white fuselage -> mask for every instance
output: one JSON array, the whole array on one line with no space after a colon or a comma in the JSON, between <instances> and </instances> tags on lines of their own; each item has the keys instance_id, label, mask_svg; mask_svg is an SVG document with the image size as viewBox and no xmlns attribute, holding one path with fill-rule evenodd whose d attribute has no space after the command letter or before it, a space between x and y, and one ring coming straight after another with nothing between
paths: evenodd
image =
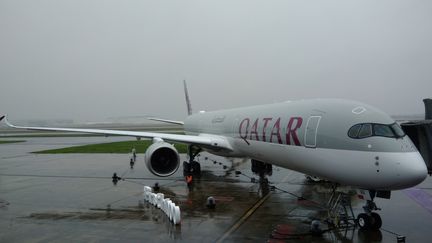
<instances>
[{"instance_id":1,"label":"white fuselage","mask_svg":"<svg viewBox=\"0 0 432 243\"><path fill-rule=\"evenodd\" d=\"M185 143L192 146L196 146L215 154L223 156L244 157L298 171L306 174L320 177L340 184L373 190L392 190L412 187L423 181L427 175L426 166L421 156L409 138L404 133L398 124L385 113L373 107L354 101L334 99L313 99L211 112L204 112L191 115L184 122L173 122L177 124L184 124L186 135L116 130L68 128L30 127L16 126L6 121L7 126L16 128L33 130L78 132L130 136L141 138L149 138L155 141L146 153L148 167L156 176L171 176L178 168L180 163L177 151L167 141ZM0 120L6 118L1 115Z\"/></svg>"},{"instance_id":2,"label":"white fuselage","mask_svg":"<svg viewBox=\"0 0 432 243\"><path fill-rule=\"evenodd\" d=\"M201 113L190 116L185 122L185 130L187 134L211 136L218 136L226 138L233 149L229 151L224 150L216 151L210 148L205 148L209 152L223 156L246 157L319 177L342 184L366 189L383 190L392 190L412 187L425 179L427 172L425 164L420 154L407 136L395 138L379 136L372 136L361 139L356 139L348 137L348 131L354 124L393 124L394 120L384 113L372 107L357 102L331 99L333 100L312 100L291 102L229 110Z\"/></svg>"}]
</instances>

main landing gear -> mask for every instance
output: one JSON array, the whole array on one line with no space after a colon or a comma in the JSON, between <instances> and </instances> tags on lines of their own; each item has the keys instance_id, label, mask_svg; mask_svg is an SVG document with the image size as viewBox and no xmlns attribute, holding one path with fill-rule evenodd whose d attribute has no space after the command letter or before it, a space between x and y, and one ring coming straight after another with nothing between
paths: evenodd
<instances>
[{"instance_id":1,"label":"main landing gear","mask_svg":"<svg viewBox=\"0 0 432 243\"><path fill-rule=\"evenodd\" d=\"M186 177L193 176L200 177L201 175L201 167L199 162L195 161L195 157L202 151L199 147L196 147L192 145L191 144L188 148L189 161L188 162L186 161L183 162L183 168L184 176Z\"/></svg>"},{"instance_id":2,"label":"main landing gear","mask_svg":"<svg viewBox=\"0 0 432 243\"><path fill-rule=\"evenodd\" d=\"M272 174L272 164L267 163L252 159L251 160L251 169L253 173L259 176L260 182L264 183L268 183L268 178L267 180L266 176L271 176Z\"/></svg>"},{"instance_id":3,"label":"main landing gear","mask_svg":"<svg viewBox=\"0 0 432 243\"><path fill-rule=\"evenodd\" d=\"M272 164L267 163L260 161L252 159L251 160L251 169L253 173L259 176L259 189L261 196L267 195L268 194L270 190L275 190L269 186L269 181L267 177L272 175ZM255 178L251 178L251 182L255 183Z\"/></svg>"},{"instance_id":4,"label":"main landing gear","mask_svg":"<svg viewBox=\"0 0 432 243\"><path fill-rule=\"evenodd\" d=\"M380 210L373 201L376 195L376 191L369 191L370 197L370 201L369 198L366 202L366 204L363 208L365 212L366 213L360 213L357 218L357 223L360 228L365 230L368 229L376 230L380 229L382 225L382 221L380 215L377 213L372 211Z\"/></svg>"}]
</instances>

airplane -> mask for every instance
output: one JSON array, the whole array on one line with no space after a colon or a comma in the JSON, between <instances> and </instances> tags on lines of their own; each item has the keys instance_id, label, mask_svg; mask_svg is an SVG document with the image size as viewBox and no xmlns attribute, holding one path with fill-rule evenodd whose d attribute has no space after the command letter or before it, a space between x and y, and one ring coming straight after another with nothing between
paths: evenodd
<instances>
[{"instance_id":1,"label":"airplane","mask_svg":"<svg viewBox=\"0 0 432 243\"><path fill-rule=\"evenodd\" d=\"M390 116L376 108L356 101L340 99L316 99L302 100L216 111L192 113L185 81L184 87L189 116L183 121L178 121L156 118L150 119L184 126L185 135L134 131L70 128L36 127L19 126L9 123L5 116L1 117L9 127L21 129L49 131L61 131L128 136L154 140L147 150L144 157L145 163L150 172L157 176L164 177L174 174L180 166L180 155L170 142L184 143L188 145L189 162L183 162L185 171L200 171L200 165L194 159L202 150L220 156L249 158L254 163L271 164L327 180L341 186L350 186L367 191L369 196L364 207L365 212L359 214L356 221L361 229L380 229L382 222L380 216L375 212L378 208L374 202L374 197L390 198L391 191L409 188L421 183L427 177L427 170L424 160L411 140Z\"/></svg>"}]
</instances>

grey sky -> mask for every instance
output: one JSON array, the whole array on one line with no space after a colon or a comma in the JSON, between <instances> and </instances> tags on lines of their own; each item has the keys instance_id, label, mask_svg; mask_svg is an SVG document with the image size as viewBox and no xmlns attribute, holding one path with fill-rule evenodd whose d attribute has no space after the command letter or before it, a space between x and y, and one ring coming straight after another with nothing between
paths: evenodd
<instances>
[{"instance_id":1,"label":"grey sky","mask_svg":"<svg viewBox=\"0 0 432 243\"><path fill-rule=\"evenodd\" d=\"M187 80L194 110L213 110L294 99L335 97L359 100L379 108L390 114L423 114L422 98L432 96L432 1L344 1L252 1L219 0L215 1L151 1L75 0L71 1L51 0L0 0L0 113L7 113L11 118L70 118L78 120L102 120L114 116L153 115L182 120L186 114L181 80Z\"/></svg>"}]
</instances>

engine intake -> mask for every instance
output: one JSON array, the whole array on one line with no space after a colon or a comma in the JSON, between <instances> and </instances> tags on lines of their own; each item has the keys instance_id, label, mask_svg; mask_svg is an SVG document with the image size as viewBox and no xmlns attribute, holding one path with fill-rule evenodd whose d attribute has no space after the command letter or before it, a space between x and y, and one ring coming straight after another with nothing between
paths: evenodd
<instances>
[{"instance_id":1,"label":"engine intake","mask_svg":"<svg viewBox=\"0 0 432 243\"><path fill-rule=\"evenodd\" d=\"M164 177L170 176L176 172L180 164L180 160L179 155L177 151L174 146L168 143L161 141L160 142L156 142L151 145L147 150L145 154L145 163L150 172L157 176Z\"/></svg>"}]
</instances>

